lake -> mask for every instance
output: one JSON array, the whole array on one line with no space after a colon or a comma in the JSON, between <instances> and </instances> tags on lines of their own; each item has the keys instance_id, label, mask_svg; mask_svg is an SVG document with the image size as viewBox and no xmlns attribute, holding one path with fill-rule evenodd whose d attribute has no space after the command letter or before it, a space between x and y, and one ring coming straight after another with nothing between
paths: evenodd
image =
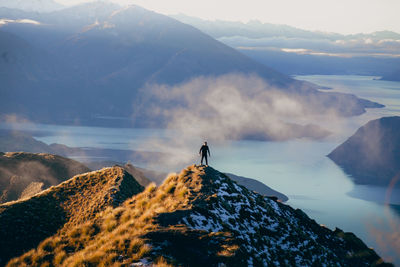
<instances>
[{"instance_id":1,"label":"lake","mask_svg":"<svg viewBox=\"0 0 400 267\"><path fill-rule=\"evenodd\" d=\"M380 109L370 109L361 116L323 123L323 127L332 131L333 135L321 141L297 140L282 142L236 141L218 145L210 144L211 154L210 165L218 170L256 179L285 194L290 198L287 204L305 211L310 217L332 229L338 227L345 231L353 232L369 246L374 248L385 260L393 261L400 266L400 214L386 204L400 204L400 195L398 191L393 192L390 202L385 204L383 197L387 188L354 185L351 179L335 163L325 156L355 132L358 128L369 120L386 116L400 115L400 82L381 81L369 76L337 76L313 75L311 76L296 76L297 79L309 81L322 86L330 87L332 91L351 93L363 98L382 103L387 107ZM154 146L149 140L167 141L180 135L170 130L152 129L122 129L90 127L45 125L27 125L19 127L41 129L44 133L36 138L47 143L61 143L71 146L158 151L163 146ZM198 163L199 158L195 156L201 144L202 139L194 139L191 148L194 152L189 157L190 161L184 163ZM171 171L178 170L178 167L171 168L159 162L157 169Z\"/></svg>"}]
</instances>

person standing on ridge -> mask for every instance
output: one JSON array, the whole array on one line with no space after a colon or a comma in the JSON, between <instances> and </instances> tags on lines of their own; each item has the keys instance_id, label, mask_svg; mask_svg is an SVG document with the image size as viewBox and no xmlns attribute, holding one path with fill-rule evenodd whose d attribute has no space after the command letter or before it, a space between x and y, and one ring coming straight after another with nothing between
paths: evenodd
<instances>
[{"instance_id":1,"label":"person standing on ridge","mask_svg":"<svg viewBox=\"0 0 400 267\"><path fill-rule=\"evenodd\" d=\"M208 148L207 142L204 142L204 143L201 147L199 151L199 153L201 156L201 165L203 165L203 159L205 159L206 163L207 167L208 165L208 161L207 152L209 156L211 156L210 153L209 146Z\"/></svg>"}]
</instances>

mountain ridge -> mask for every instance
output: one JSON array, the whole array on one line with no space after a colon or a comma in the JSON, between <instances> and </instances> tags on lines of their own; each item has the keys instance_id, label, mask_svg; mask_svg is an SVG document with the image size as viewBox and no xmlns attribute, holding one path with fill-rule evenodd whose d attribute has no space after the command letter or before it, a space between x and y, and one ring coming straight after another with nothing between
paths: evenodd
<instances>
[{"instance_id":1,"label":"mountain ridge","mask_svg":"<svg viewBox=\"0 0 400 267\"><path fill-rule=\"evenodd\" d=\"M320 37L332 39L340 37L346 37L350 39L356 36L369 37L379 37L387 39L394 37L400 39L400 33L393 31L383 30L370 33L340 34L341 33L332 32L314 31L303 29L288 25L282 24L265 23L258 20L253 20L246 22L222 20L207 20L182 14L176 14L170 16L185 23L196 26L205 32L216 38L224 37L243 36L254 38L260 38L268 36L281 36L283 35L287 37ZM224 27L233 31L223 30ZM234 32L234 28L237 32ZM206 28L208 25L209 29Z\"/></svg>"},{"instance_id":2,"label":"mountain ridge","mask_svg":"<svg viewBox=\"0 0 400 267\"><path fill-rule=\"evenodd\" d=\"M178 174L171 174L161 186L157 187L153 184L148 186L144 191L128 199L121 206L104 210L98 216L82 225L77 225L66 232L61 232L45 240L36 248L9 262L8 266L51 264L64 266L75 265L144 265L161 264L169 266L183 265L198 266L219 266L223 264L234 266L272 264L277 265L301 265L322 264L344 266L365 266L373 264L384 266L392 266L383 262L378 255L355 236L337 229L332 231L319 225L303 212L252 192L238 185L223 174L209 167L192 165L188 167Z\"/></svg>"},{"instance_id":3,"label":"mountain ridge","mask_svg":"<svg viewBox=\"0 0 400 267\"><path fill-rule=\"evenodd\" d=\"M39 193L28 199L5 203L0 205L0 222L2 226L0 230L0 244L2 248L0 252L0 264L3 265L11 258L17 256L25 251L35 247L46 238L55 234L59 231L65 231L75 225L81 225L93 218L99 213L109 207L117 207L127 198L142 191L143 187L129 174L121 168L116 167L80 174L56 186L47 189Z\"/></svg>"}]
</instances>

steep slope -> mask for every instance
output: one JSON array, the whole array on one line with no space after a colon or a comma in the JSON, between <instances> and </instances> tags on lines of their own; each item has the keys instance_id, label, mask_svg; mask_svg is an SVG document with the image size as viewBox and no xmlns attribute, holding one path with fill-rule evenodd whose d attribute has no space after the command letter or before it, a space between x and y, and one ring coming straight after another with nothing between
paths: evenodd
<instances>
[{"instance_id":1,"label":"steep slope","mask_svg":"<svg viewBox=\"0 0 400 267\"><path fill-rule=\"evenodd\" d=\"M394 71L389 74L385 75L381 78L382 80L395 81L400 81L400 70L396 70Z\"/></svg>"},{"instance_id":2,"label":"steep slope","mask_svg":"<svg viewBox=\"0 0 400 267\"><path fill-rule=\"evenodd\" d=\"M149 84L178 84L202 76L214 77L230 73L236 73L256 75L266 80L268 84L289 93L307 103L320 103L314 107L316 112L333 109L346 116L364 113L366 107L380 107L375 103L360 100L354 96L344 94L320 92L313 85L295 80L247 57L234 49L219 42L195 28L171 18L134 6L122 8L112 4L99 1L44 14L31 13L28 18L38 20L42 24L36 26L12 23L2 26L3 30L16 34L41 51L41 60L48 62L43 66L52 66L49 70L43 67L37 69L42 70L35 84L16 88L11 82L4 85L7 98L0 103L0 112L22 114L33 120L50 122L69 123L78 121L83 124L109 125L113 123L125 126L140 126L159 125L163 118L154 118L148 105L151 100L142 86ZM16 17L29 15L0 9L0 17L6 17L11 13ZM28 61L26 68L35 70ZM169 108L164 105L161 100L160 108ZM138 116L132 119L132 113ZM120 118L114 120L104 118ZM49 108L55 112L49 113ZM27 95L31 97L17 97Z\"/></svg>"},{"instance_id":3,"label":"steep slope","mask_svg":"<svg viewBox=\"0 0 400 267\"><path fill-rule=\"evenodd\" d=\"M385 117L375 120L370 121L366 124L358 129L355 134L332 151L328 156L331 159L353 177L355 182L359 184L367 184L388 186L393 181L393 185L400 186L396 183L400 170L400 117Z\"/></svg>"},{"instance_id":4,"label":"steep slope","mask_svg":"<svg viewBox=\"0 0 400 267\"><path fill-rule=\"evenodd\" d=\"M28 114L30 109L39 112L34 116L48 116L44 110L40 110L39 105L46 105L50 109L56 110L57 106L53 101L44 102L40 103L40 99L48 99L50 95L54 98L58 92L54 91L55 80L58 75L59 70L59 66L54 59L54 55L50 55L49 51L35 45L27 38L22 34L18 34L12 29L5 31L8 25L0 25L0 78L1 82L0 101L1 105L0 110L0 114L9 114L18 110L18 114ZM21 23L17 26L27 30L27 32L35 32L38 26L36 25ZM51 114L52 112L46 112Z\"/></svg>"},{"instance_id":5,"label":"steep slope","mask_svg":"<svg viewBox=\"0 0 400 267\"><path fill-rule=\"evenodd\" d=\"M35 83L38 78L45 79L42 72L46 72L51 71L43 64L42 57L46 54L42 52L28 41L17 35L11 32L4 31L2 26L1 28L0 33L0 76L3 86L8 85L18 88L28 82ZM4 87L2 91L2 97L8 97L5 93L9 91Z\"/></svg>"},{"instance_id":6,"label":"steep slope","mask_svg":"<svg viewBox=\"0 0 400 267\"><path fill-rule=\"evenodd\" d=\"M89 170L86 166L76 161L55 155L40 153L42 154L38 154L23 152L13 152L1 153L0 151L0 203L16 200L23 197L25 198L33 195L53 185L57 185L75 175L81 173L88 172Z\"/></svg>"},{"instance_id":7,"label":"steep slope","mask_svg":"<svg viewBox=\"0 0 400 267\"><path fill-rule=\"evenodd\" d=\"M152 182L145 174L142 170L136 167L129 163L128 163L123 166L125 170L135 177L135 178L142 186L146 186L150 184ZM166 177L165 175L164 177Z\"/></svg>"},{"instance_id":8,"label":"steep slope","mask_svg":"<svg viewBox=\"0 0 400 267\"><path fill-rule=\"evenodd\" d=\"M189 166L179 174L171 174L160 187L156 188L154 184L147 187L145 191L129 199L121 207L106 210L93 220L47 239L36 248L9 262L9 266L30 265L59 265L63 266L80 265L91 266L102 265L125 266L149 266L154 263L170 264L176 266L220 266L224 264L231 266L289 266L358 266L385 265L378 255L354 235L337 229L333 231L319 225L300 210L295 210L290 207L250 191L231 180L223 174L209 167Z\"/></svg>"},{"instance_id":9,"label":"steep slope","mask_svg":"<svg viewBox=\"0 0 400 267\"><path fill-rule=\"evenodd\" d=\"M113 167L83 174L74 177L55 187L52 187L28 199L20 201L7 203L0 205L0 265L4 264L11 258L19 255L25 251L35 247L45 238L53 235L62 229L68 229L74 226L83 224L93 218L100 212L110 207L115 207L119 205L126 199L142 191L143 187L139 185L134 178L121 168L117 167ZM97 231L93 227L90 231Z\"/></svg>"},{"instance_id":10,"label":"steep slope","mask_svg":"<svg viewBox=\"0 0 400 267\"><path fill-rule=\"evenodd\" d=\"M140 168L136 166L134 166L129 162L125 164L121 163L122 162L110 161L96 161L98 162L94 162L86 163L88 167L89 167L94 170L116 165L121 166L137 180L139 184L140 184L145 187L151 183L153 182L157 183L152 174L157 174L159 178L163 180L166 178L167 174L165 173L152 171Z\"/></svg>"},{"instance_id":11,"label":"steep slope","mask_svg":"<svg viewBox=\"0 0 400 267\"><path fill-rule=\"evenodd\" d=\"M240 185L241 185L247 188L248 190L257 192L258 193L265 196L274 197L279 200L284 202L288 200L288 197L282 193L279 192L273 189L261 182L255 179L244 177L229 173L225 173L228 177Z\"/></svg>"}]
</instances>

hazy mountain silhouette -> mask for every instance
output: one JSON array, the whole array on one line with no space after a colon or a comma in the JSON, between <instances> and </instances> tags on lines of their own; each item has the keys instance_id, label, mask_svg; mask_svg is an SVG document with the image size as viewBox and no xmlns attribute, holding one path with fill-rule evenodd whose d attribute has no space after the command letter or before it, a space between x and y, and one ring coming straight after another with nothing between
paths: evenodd
<instances>
[{"instance_id":1,"label":"hazy mountain silhouette","mask_svg":"<svg viewBox=\"0 0 400 267\"><path fill-rule=\"evenodd\" d=\"M13 152L1 153L0 151L0 203L16 200L29 197L51 186L57 185L75 175L81 173L88 172L89 168L76 161L55 155L47 154L36 154L24 152Z\"/></svg>"},{"instance_id":2,"label":"hazy mountain silhouette","mask_svg":"<svg viewBox=\"0 0 400 267\"><path fill-rule=\"evenodd\" d=\"M398 56L400 34L392 31L380 31L366 34L362 33L345 35L341 34L304 30L286 25L282 25L252 21L247 23L217 20L213 21L205 20L180 14L172 17L197 28L226 44L237 49L257 61L267 65L283 73L291 75L314 74L358 75L389 76L400 64L400 60Z\"/></svg>"},{"instance_id":3,"label":"hazy mountain silhouette","mask_svg":"<svg viewBox=\"0 0 400 267\"><path fill-rule=\"evenodd\" d=\"M400 34L392 31L380 31L369 33L350 34L346 35L337 33L306 30L287 25L281 24L264 23L258 20L251 20L246 23L237 21L214 20L214 21L202 19L182 14L179 14L170 16L187 24L192 25L215 38L228 37L245 37L253 39L259 39L267 37L305 38L312 39L322 39L335 40L342 39L353 40L361 38L400 39Z\"/></svg>"},{"instance_id":4,"label":"hazy mountain silhouette","mask_svg":"<svg viewBox=\"0 0 400 267\"><path fill-rule=\"evenodd\" d=\"M177 266L219 266L223 264L229 266L270 265L389 266L379 256L352 233L345 233L339 229L332 231L318 224L299 209L295 209L250 191L231 180L223 174L209 167L189 166L180 173L170 175L158 188L152 183L142 192L135 180L120 168L110 168L75 177L28 200L9 205L0 205L1 235L2 247L12 248L16 257L9 262L9 266L28 265L111 265L116 266L166 264ZM38 205L42 202L56 209L65 225L58 224L59 230L39 244L31 244L31 250L23 254L17 242L22 234L37 233L41 228L36 226L52 220L52 216L41 216L45 210ZM124 197L119 197L120 202L109 202L125 191ZM22 223L20 232L13 221L17 221ZM40 216L41 220L26 220Z\"/></svg>"},{"instance_id":5,"label":"hazy mountain silhouette","mask_svg":"<svg viewBox=\"0 0 400 267\"><path fill-rule=\"evenodd\" d=\"M146 98L142 98L143 91L138 90L148 83L159 83L174 84L183 82L199 76L216 76L229 73L255 74L263 78L271 85L304 98L316 98L323 106L327 105L345 115L356 115L364 112L364 107L379 107L373 103L362 101L344 94L324 93L315 90L313 85L295 80L253 60L207 35L195 28L171 18L134 6L123 8L113 4L102 2L95 2L47 13L32 13L4 8L0 8L0 17L15 19L32 19L42 24L35 24L11 22L2 26L2 31L10 32L19 37L6 42L1 50L0 54L27 53L30 57L20 56L16 62L8 62L3 58L4 73L9 79L5 80L0 112L21 114L36 121L88 124L116 124L132 125L131 115L135 106L140 106L143 111L140 118L133 118L135 125L148 125L151 121L146 119ZM103 116L125 118L124 120L102 120ZM15 42L24 47L14 52ZM14 80L22 81L17 84L13 84ZM12 69L16 77L9 74ZM17 75L21 71L27 75Z\"/></svg>"},{"instance_id":6,"label":"hazy mountain silhouette","mask_svg":"<svg viewBox=\"0 0 400 267\"><path fill-rule=\"evenodd\" d=\"M332 151L328 156L336 163L343 168L345 172L351 175L356 183L361 184L365 184L389 186L392 180L396 182L400 174L400 117L385 117L371 121L361 127L347 140ZM392 185L399 186L398 182Z\"/></svg>"},{"instance_id":7,"label":"hazy mountain silhouette","mask_svg":"<svg viewBox=\"0 0 400 267\"><path fill-rule=\"evenodd\" d=\"M397 71L394 71L388 74L383 76L382 79L383 80L396 81L400 81L400 70L395 70Z\"/></svg>"},{"instance_id":8,"label":"hazy mountain silhouette","mask_svg":"<svg viewBox=\"0 0 400 267\"><path fill-rule=\"evenodd\" d=\"M71 147L61 144L54 143L49 145L37 140L30 134L26 132L2 130L0 130L0 151L7 152L22 151L36 153L46 153L60 155L65 157L76 158L85 162L89 162L93 159L98 160L98 159L119 162L126 162L130 160L135 162L144 163L153 160L161 159L164 157L171 156L162 153L156 152L137 151L125 149L112 149L88 147L83 148L75 147Z\"/></svg>"}]
</instances>

